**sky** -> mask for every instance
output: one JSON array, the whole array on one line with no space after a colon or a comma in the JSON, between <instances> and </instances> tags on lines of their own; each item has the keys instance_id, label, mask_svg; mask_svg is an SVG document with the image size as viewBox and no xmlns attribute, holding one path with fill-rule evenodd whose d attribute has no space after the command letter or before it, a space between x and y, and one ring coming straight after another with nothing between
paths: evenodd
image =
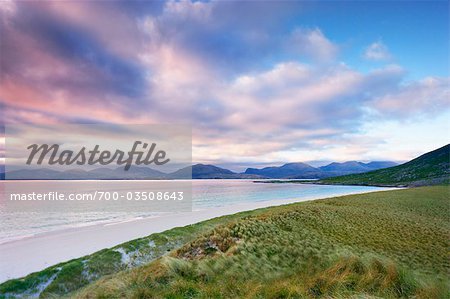
<instances>
[{"instance_id":1,"label":"sky","mask_svg":"<svg viewBox=\"0 0 450 299\"><path fill-rule=\"evenodd\" d=\"M245 2L203 1L199 2L183 1L66 1L60 2L2 1L0 27L0 115L2 124L109 124L184 124L192 126L193 161L230 167L237 171L249 166L277 165L286 162L308 161L316 165L328 161L360 161L383 160L405 161L446 144L450 141L449 10L449 1L307 1ZM0 149L4 153L4 141Z\"/></svg>"}]
</instances>

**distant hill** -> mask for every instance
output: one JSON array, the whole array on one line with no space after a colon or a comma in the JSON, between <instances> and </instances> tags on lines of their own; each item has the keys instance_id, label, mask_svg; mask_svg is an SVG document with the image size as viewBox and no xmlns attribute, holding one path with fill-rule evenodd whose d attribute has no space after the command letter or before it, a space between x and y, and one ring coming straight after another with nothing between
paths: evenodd
<instances>
[{"instance_id":1,"label":"distant hill","mask_svg":"<svg viewBox=\"0 0 450 299\"><path fill-rule=\"evenodd\" d=\"M325 166L324 166L318 168L326 172L332 176L349 174L358 173L368 172L374 170L390 167L398 165L397 163L389 161L374 161L369 163L365 163L356 161L350 161L341 163L334 162Z\"/></svg>"},{"instance_id":2,"label":"distant hill","mask_svg":"<svg viewBox=\"0 0 450 299\"><path fill-rule=\"evenodd\" d=\"M7 180L18 180L22 179L37 180L74 180L97 179L101 180L116 179L163 179L167 177L167 174L161 172L147 167L139 167L135 166L124 172L123 168L110 169L106 168L100 168L88 171L77 169L62 171L58 171L49 169L17 170L8 172L6 176Z\"/></svg>"},{"instance_id":3,"label":"distant hill","mask_svg":"<svg viewBox=\"0 0 450 299\"><path fill-rule=\"evenodd\" d=\"M370 169L363 163L355 161L350 161L341 163L334 162L328 165L320 167L319 168L324 171L331 171L352 172L360 172L369 171Z\"/></svg>"},{"instance_id":4,"label":"distant hill","mask_svg":"<svg viewBox=\"0 0 450 299\"><path fill-rule=\"evenodd\" d=\"M195 165L181 169L173 173L169 174L169 178L174 178L174 179L186 177L190 177L191 174L193 179L239 179L246 178L250 179L261 178L260 176L256 175L235 173L227 169L222 168L212 165L199 164L195 164Z\"/></svg>"},{"instance_id":5,"label":"distant hill","mask_svg":"<svg viewBox=\"0 0 450 299\"><path fill-rule=\"evenodd\" d=\"M60 179L61 177L61 172L59 171L52 170L43 168L43 169L24 170L8 171L5 175L6 179L11 180L16 180L27 179L32 180L36 179L43 180L47 180Z\"/></svg>"},{"instance_id":6,"label":"distant hill","mask_svg":"<svg viewBox=\"0 0 450 299\"><path fill-rule=\"evenodd\" d=\"M146 167L141 167L133 166L128 171L124 171L122 167L114 169L104 168L100 168L89 171L76 169L64 171L59 171L48 169L20 170L11 171L7 173L7 180L13 180L27 179L32 180L76 180L95 179L102 180L121 179L125 180L164 179L190 179L192 174L192 179L240 179L244 178L253 179L261 178L261 176L236 173L229 170L211 165L197 164L192 166L186 167L168 174Z\"/></svg>"},{"instance_id":7,"label":"distant hill","mask_svg":"<svg viewBox=\"0 0 450 299\"><path fill-rule=\"evenodd\" d=\"M400 186L411 186L428 185L449 182L450 168L450 143L440 148L422 155L406 163L396 166L382 169L365 173L348 175L323 179L318 183L331 184L367 185Z\"/></svg>"},{"instance_id":8,"label":"distant hill","mask_svg":"<svg viewBox=\"0 0 450 299\"><path fill-rule=\"evenodd\" d=\"M255 179L263 178L284 179L318 179L346 174L355 173L366 172L385 165L392 165L394 162L372 162L367 164L354 161L340 163L334 163L318 168L313 167L305 163L288 163L281 166L266 167L261 169L249 168L243 173L237 173L230 170L211 165L201 164L197 164L183 168L171 173L165 173L146 167L132 166L129 171L124 171L121 166L115 169L105 168L99 168L88 171L76 169L63 171L59 171L47 169L21 170L9 171L6 179L13 180L27 179L32 180L81 180L90 179L109 180L114 179L118 180L122 179L126 180L165 179ZM4 179L1 173L0 179Z\"/></svg>"},{"instance_id":9,"label":"distant hill","mask_svg":"<svg viewBox=\"0 0 450 299\"><path fill-rule=\"evenodd\" d=\"M147 167L132 166L128 171L124 171L122 167L113 170L105 168L94 169L88 173L92 175L98 179L163 179L167 178L167 174L160 171L155 170Z\"/></svg>"},{"instance_id":10,"label":"distant hill","mask_svg":"<svg viewBox=\"0 0 450 299\"><path fill-rule=\"evenodd\" d=\"M304 163L289 163L283 165L279 167L266 167L261 169L249 168L245 171L245 174L258 175L269 178L322 178L326 175L320 169L316 168Z\"/></svg>"},{"instance_id":11,"label":"distant hill","mask_svg":"<svg viewBox=\"0 0 450 299\"><path fill-rule=\"evenodd\" d=\"M322 167L316 168L304 163L290 163L277 167L266 167L261 169L249 168L245 171L245 174L253 174L262 176L267 178L280 179L317 179L348 174L367 172L385 167L389 167L397 164L395 162L385 161L376 161L368 163L364 163L355 161L350 161L341 163L334 162Z\"/></svg>"},{"instance_id":12,"label":"distant hill","mask_svg":"<svg viewBox=\"0 0 450 299\"><path fill-rule=\"evenodd\" d=\"M396 166L399 164L391 161L372 161L374 162L366 163L365 162L365 166L373 170L374 170L391 167Z\"/></svg>"}]
</instances>

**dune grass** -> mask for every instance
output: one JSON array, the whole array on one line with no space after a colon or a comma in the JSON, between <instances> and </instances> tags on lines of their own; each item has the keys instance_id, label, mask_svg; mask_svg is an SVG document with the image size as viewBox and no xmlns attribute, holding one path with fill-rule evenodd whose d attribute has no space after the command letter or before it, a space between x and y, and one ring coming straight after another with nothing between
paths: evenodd
<instances>
[{"instance_id":1,"label":"dune grass","mask_svg":"<svg viewBox=\"0 0 450 299\"><path fill-rule=\"evenodd\" d=\"M145 265L105 277L69 296L73 298L331 298L369 298L373 297L394 298L446 298L450 295L448 283L450 265L449 256L449 223L450 207L448 186L436 186L347 196L264 209L221 218L206 232L201 233L176 250Z\"/></svg>"},{"instance_id":2,"label":"dune grass","mask_svg":"<svg viewBox=\"0 0 450 299\"><path fill-rule=\"evenodd\" d=\"M258 213L258 211L250 211L216 218L191 225L171 229L161 233L156 233L143 238L136 239L83 257L58 264L18 279L13 279L0 284L0 298L26 298L39 296L43 298L56 298L77 290L105 276L131 269L150 262L164 255L203 234L208 232L218 225L252 214ZM122 259L125 253L128 260Z\"/></svg>"}]
</instances>

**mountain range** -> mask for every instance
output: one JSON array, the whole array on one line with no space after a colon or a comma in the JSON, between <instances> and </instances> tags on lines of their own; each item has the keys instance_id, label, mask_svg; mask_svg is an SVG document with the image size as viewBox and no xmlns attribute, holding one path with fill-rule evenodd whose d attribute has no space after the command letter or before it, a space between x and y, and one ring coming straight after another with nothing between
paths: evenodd
<instances>
[{"instance_id":1,"label":"mountain range","mask_svg":"<svg viewBox=\"0 0 450 299\"><path fill-rule=\"evenodd\" d=\"M406 163L396 166L358 174L354 174L336 177L332 177L322 180L316 183L327 184L362 185L391 186L413 186L430 185L446 183L450 182L450 144L447 145L422 155Z\"/></svg>"},{"instance_id":2,"label":"mountain range","mask_svg":"<svg viewBox=\"0 0 450 299\"><path fill-rule=\"evenodd\" d=\"M336 162L316 168L304 163L291 163L285 164L279 167L266 167L261 169L249 168L245 171L245 174L251 174L269 178L288 178L295 179L322 178L341 175L366 172L397 165L396 163L388 161L377 161L368 163L364 163L355 161L349 161L341 163Z\"/></svg>"},{"instance_id":3,"label":"mountain range","mask_svg":"<svg viewBox=\"0 0 450 299\"><path fill-rule=\"evenodd\" d=\"M316 168L305 163L288 163L281 166L275 166L258 169L254 168L247 168L245 172L241 173L237 173L230 170L212 165L197 164L183 168L171 173L165 173L146 167L140 167L134 166L127 171L123 171L123 168L110 169L108 168L100 168L88 171L82 170L73 170L59 171L47 169L21 170L10 171L6 174L8 180L28 179L33 180L47 180L64 179L68 180L85 179L103 179L107 180L118 179L127 179L131 180L144 179L188 179L192 177L192 179L260 179L264 178L285 179L318 179L341 175L366 172L386 167L397 165L396 163L388 161L377 161L368 163L364 163L355 161L340 163L334 162L325 166Z\"/></svg>"}]
</instances>

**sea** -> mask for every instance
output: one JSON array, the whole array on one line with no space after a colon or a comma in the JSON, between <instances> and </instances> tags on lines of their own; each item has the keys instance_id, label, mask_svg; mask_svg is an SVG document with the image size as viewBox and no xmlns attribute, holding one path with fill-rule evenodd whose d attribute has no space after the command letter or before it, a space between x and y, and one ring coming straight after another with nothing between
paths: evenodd
<instances>
[{"instance_id":1,"label":"sea","mask_svg":"<svg viewBox=\"0 0 450 299\"><path fill-rule=\"evenodd\" d=\"M177 212L174 203L166 209L156 211L148 204L149 200L140 202L137 209L135 204L131 209L128 199L120 201L114 206L105 204L106 201L74 202L69 205L35 201L26 205L16 204L11 205L10 189L19 190L24 193L29 193L39 189L45 188L46 184L60 185L73 190L95 190L100 184L110 190L120 190L120 194L133 196L135 191L143 186L153 186L150 190L155 190L152 181L144 181L52 181L0 181L0 244L36 235L54 231L99 224L124 222L151 217L157 217L164 214ZM362 186L350 186L286 183L272 183L262 180L253 180L211 179L209 180L192 180L182 182L184 189L189 188L184 199L184 209L195 211L256 202L271 201L294 199L299 202L330 197L384 190L389 188ZM181 182L170 181L156 183L160 184L175 185Z\"/></svg>"}]
</instances>

